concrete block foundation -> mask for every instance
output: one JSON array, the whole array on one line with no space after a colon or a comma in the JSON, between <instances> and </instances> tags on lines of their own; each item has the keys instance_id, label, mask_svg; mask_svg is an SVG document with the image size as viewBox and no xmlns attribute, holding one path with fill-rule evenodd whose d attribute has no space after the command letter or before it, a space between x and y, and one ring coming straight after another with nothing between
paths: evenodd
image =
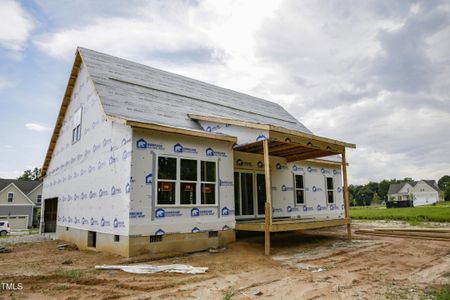
<instances>
[{"instance_id":1,"label":"concrete block foundation","mask_svg":"<svg viewBox=\"0 0 450 300\"><path fill-rule=\"evenodd\" d=\"M82 250L87 250L102 251L117 254L124 257L130 257L150 253L179 252L193 252L205 250L212 248L223 247L236 240L235 231L231 229L222 231L215 231L192 233L179 233L167 234L159 236L118 236L111 234L96 232L96 246L92 247L88 246L88 235L89 231L70 227L57 226L56 238L69 242L73 242Z\"/></svg>"}]
</instances>

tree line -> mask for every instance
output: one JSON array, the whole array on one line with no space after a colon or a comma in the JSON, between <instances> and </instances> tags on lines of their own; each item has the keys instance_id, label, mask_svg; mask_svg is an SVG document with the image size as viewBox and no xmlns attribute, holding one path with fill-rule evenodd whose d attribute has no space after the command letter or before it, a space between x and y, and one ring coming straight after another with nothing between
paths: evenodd
<instances>
[{"instance_id":1,"label":"tree line","mask_svg":"<svg viewBox=\"0 0 450 300\"><path fill-rule=\"evenodd\" d=\"M370 182L364 185L355 185L351 184L349 187L349 193L350 205L355 206L368 206L372 204L380 204L389 200L388 195L389 186L392 184L409 182L410 183L416 181L409 177L402 179L385 179L379 182ZM447 201L450 201L450 175L445 175L438 180L438 186L442 193L443 198Z\"/></svg>"}]
</instances>

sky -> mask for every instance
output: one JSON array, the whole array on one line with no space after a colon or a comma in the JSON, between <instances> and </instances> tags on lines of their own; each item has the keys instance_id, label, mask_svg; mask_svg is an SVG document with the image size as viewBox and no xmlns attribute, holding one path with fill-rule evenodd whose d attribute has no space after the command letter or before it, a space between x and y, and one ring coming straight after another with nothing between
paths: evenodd
<instances>
[{"instance_id":1,"label":"sky","mask_svg":"<svg viewBox=\"0 0 450 300\"><path fill-rule=\"evenodd\" d=\"M357 149L348 151L350 183L359 184L390 178L438 179L450 171L450 1L349 1L248 0L200 1L146 1L32 0L24 1L0 0L0 161L0 178L15 178L27 169L42 166L73 62L76 47L80 46L128 59L273 101L278 103L316 134L357 144Z\"/></svg>"}]
</instances>

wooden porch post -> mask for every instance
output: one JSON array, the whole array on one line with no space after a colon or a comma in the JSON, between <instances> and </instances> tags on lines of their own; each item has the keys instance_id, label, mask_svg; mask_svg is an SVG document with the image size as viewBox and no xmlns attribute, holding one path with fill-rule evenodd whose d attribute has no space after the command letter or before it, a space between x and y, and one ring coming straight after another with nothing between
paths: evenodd
<instances>
[{"instance_id":1,"label":"wooden porch post","mask_svg":"<svg viewBox=\"0 0 450 300\"><path fill-rule=\"evenodd\" d=\"M270 255L270 226L272 223L272 219L271 196L271 188L270 171L269 148L268 144L268 140L263 140L264 165L265 175L266 200L265 207L265 255Z\"/></svg>"},{"instance_id":2,"label":"wooden porch post","mask_svg":"<svg viewBox=\"0 0 450 300\"><path fill-rule=\"evenodd\" d=\"M344 148L342 155L342 162L343 182L344 185L343 190L344 199L345 217L348 221L347 226L347 232L349 242L352 238L351 229L351 221L349 211L349 193L348 189L347 170L346 153Z\"/></svg>"}]
</instances>

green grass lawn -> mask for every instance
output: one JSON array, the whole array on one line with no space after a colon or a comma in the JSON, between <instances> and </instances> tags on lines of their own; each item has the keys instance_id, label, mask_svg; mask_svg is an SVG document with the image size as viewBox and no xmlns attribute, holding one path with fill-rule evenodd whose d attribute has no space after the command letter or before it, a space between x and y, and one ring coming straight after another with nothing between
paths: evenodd
<instances>
[{"instance_id":1,"label":"green grass lawn","mask_svg":"<svg viewBox=\"0 0 450 300\"><path fill-rule=\"evenodd\" d=\"M416 223L431 221L429 222L450 222L450 203L440 203L440 204L433 206L410 207L406 208L390 208L388 209L384 207L350 207L350 216L354 219L383 220L400 220L409 222L413 224Z\"/></svg>"}]
</instances>

